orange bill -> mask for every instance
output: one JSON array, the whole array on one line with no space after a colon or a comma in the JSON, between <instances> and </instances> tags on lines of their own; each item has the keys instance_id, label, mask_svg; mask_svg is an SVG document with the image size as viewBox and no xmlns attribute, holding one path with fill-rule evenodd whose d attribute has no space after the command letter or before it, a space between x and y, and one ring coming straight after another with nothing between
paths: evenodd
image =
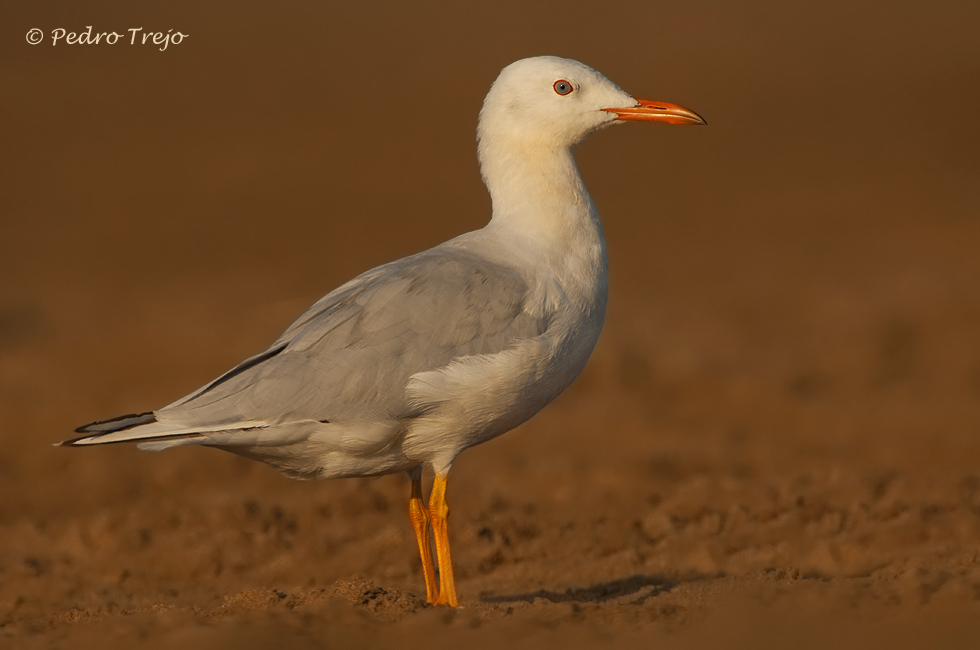
<instances>
[{"instance_id":1,"label":"orange bill","mask_svg":"<svg viewBox=\"0 0 980 650\"><path fill-rule=\"evenodd\" d=\"M602 110L617 114L617 120L655 121L678 125L707 125L706 121L693 111L671 103L657 101L638 99L636 106L621 108L607 108Z\"/></svg>"}]
</instances>

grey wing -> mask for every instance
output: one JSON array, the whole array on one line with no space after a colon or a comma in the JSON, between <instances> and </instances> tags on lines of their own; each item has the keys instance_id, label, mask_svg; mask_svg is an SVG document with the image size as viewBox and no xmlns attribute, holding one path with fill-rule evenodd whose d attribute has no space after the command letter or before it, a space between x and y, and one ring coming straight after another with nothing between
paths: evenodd
<instances>
[{"instance_id":1,"label":"grey wing","mask_svg":"<svg viewBox=\"0 0 980 650\"><path fill-rule=\"evenodd\" d=\"M442 367L459 357L500 352L518 341L538 336L548 329L548 317L530 315L525 308L528 286L518 272L462 250L436 248L367 272L325 297L304 314L265 352L250 359L198 391L157 412L169 420L200 426L257 421L272 424L301 420L330 421L400 419L415 414L406 396L406 384L412 375Z\"/></svg>"}]
</instances>

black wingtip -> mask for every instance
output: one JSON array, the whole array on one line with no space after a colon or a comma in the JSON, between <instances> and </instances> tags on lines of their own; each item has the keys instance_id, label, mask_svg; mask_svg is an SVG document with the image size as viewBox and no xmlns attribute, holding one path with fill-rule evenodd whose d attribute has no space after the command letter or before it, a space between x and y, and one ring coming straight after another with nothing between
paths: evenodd
<instances>
[{"instance_id":1,"label":"black wingtip","mask_svg":"<svg viewBox=\"0 0 980 650\"><path fill-rule=\"evenodd\" d=\"M75 429L75 433L106 433L120 431L156 421L153 411L136 414L129 414L103 421L99 421L84 425ZM63 445L73 441L66 441Z\"/></svg>"}]
</instances>

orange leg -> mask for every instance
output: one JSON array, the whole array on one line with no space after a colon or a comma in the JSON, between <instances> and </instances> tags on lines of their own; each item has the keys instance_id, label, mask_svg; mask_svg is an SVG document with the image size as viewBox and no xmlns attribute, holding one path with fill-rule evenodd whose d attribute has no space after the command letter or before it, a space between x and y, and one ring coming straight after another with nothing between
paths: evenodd
<instances>
[{"instance_id":1,"label":"orange leg","mask_svg":"<svg viewBox=\"0 0 980 650\"><path fill-rule=\"evenodd\" d=\"M438 592L429 536L430 524L429 513L422 500L421 483L421 467L409 473L412 480L412 489L409 507L410 517L415 531L420 552L424 577L426 585L427 603L434 603Z\"/></svg>"},{"instance_id":2,"label":"orange leg","mask_svg":"<svg viewBox=\"0 0 980 650\"><path fill-rule=\"evenodd\" d=\"M429 512L435 540L439 572L439 594L434 604L442 604L456 607L457 603L448 536L448 519L449 509L445 497L447 482L447 477L436 475L429 501Z\"/></svg>"}]
</instances>

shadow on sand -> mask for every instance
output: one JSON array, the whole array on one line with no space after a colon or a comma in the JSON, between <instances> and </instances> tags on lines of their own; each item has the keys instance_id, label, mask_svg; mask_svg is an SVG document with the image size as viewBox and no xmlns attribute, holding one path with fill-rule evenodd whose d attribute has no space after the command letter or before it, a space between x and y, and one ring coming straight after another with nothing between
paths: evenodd
<instances>
[{"instance_id":1,"label":"shadow on sand","mask_svg":"<svg viewBox=\"0 0 980 650\"><path fill-rule=\"evenodd\" d=\"M543 590L524 594L483 596L482 601L489 603L503 603L521 601L530 603L540 597L555 603L564 602L586 602L599 603L643 592L635 604L641 603L649 598L666 592L673 588L677 583L661 576L634 575L626 578L582 588L570 588L562 592Z\"/></svg>"}]
</instances>

